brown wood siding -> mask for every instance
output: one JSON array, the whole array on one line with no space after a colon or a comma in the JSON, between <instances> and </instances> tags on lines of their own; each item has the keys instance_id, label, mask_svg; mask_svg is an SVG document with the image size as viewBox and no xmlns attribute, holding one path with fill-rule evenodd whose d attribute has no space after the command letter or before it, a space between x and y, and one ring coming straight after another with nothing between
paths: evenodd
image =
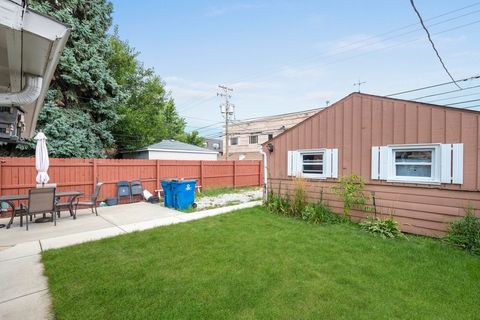
<instances>
[{"instance_id":1,"label":"brown wood siding","mask_svg":"<svg viewBox=\"0 0 480 320\"><path fill-rule=\"evenodd\" d=\"M343 99L273 139L274 151L268 158L269 174L274 187L281 182L291 188L290 179L287 175L287 151L300 149L331 148L339 148L339 176L355 173L361 175L367 183L367 190L375 191L381 207L394 211L404 230L410 232L433 235L442 234L446 227L445 222L462 215L466 206L472 205L480 209L480 172L479 168L480 154L480 120L479 113L471 111L379 97L355 93ZM464 183L460 185L451 184L433 185L390 183L385 181L371 180L371 147L392 144L419 144L422 143L464 143ZM336 179L308 180L313 189L322 187L327 189ZM341 203L334 199L330 199L332 203L341 208ZM310 197L315 198L314 194L310 193Z\"/></svg>"},{"instance_id":2,"label":"brown wood siding","mask_svg":"<svg viewBox=\"0 0 480 320\"><path fill-rule=\"evenodd\" d=\"M375 194L377 209L380 216L386 217L392 214L399 223L402 231L431 236L441 236L445 234L448 222L464 215L464 208L471 206L480 209L480 193L471 191L461 191L420 188L415 188L398 185L380 185L368 184L365 190L367 195ZM323 192L323 199L331 209L342 215L342 202L331 191L331 187L336 183L332 181L323 181L308 179L307 188L308 202L318 202ZM269 185L274 193L288 194L293 197L294 183L291 179L270 179ZM365 218L366 214L357 210L353 210L350 215L355 219Z\"/></svg>"}]
</instances>

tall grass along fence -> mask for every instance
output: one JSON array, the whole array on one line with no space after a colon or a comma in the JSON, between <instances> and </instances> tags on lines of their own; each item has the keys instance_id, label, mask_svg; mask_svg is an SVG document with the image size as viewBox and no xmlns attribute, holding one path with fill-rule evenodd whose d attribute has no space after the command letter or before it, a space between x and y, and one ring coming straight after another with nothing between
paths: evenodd
<instances>
[{"instance_id":1,"label":"tall grass along fence","mask_svg":"<svg viewBox=\"0 0 480 320\"><path fill-rule=\"evenodd\" d=\"M49 183L56 183L58 191L77 190L82 192L87 196L92 195L96 182L103 182L100 200L116 196L116 182L122 180L141 180L143 187L153 193L157 189L161 189L160 180L173 178L186 179L195 179L202 188L253 186L260 186L263 182L263 166L261 161L231 161L143 160L89 159L65 159L51 158L48 173L50 177ZM26 194L30 188L35 187L36 168L35 170L35 158L22 158L0 157L0 195Z\"/></svg>"}]
</instances>

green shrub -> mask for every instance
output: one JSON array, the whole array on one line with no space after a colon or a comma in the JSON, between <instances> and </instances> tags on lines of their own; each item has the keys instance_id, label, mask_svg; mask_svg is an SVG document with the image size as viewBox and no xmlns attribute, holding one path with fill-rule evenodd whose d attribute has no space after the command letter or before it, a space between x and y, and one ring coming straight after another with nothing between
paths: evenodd
<instances>
[{"instance_id":1,"label":"green shrub","mask_svg":"<svg viewBox=\"0 0 480 320\"><path fill-rule=\"evenodd\" d=\"M349 217L351 209L355 208L367 211L372 211L366 204L370 198L364 194L364 190L365 184L363 178L354 174L349 175L351 176L344 176L339 179L337 184L331 188L332 192L343 202L343 211L345 217Z\"/></svg>"},{"instance_id":2,"label":"green shrub","mask_svg":"<svg viewBox=\"0 0 480 320\"><path fill-rule=\"evenodd\" d=\"M307 204L301 212L301 216L304 221L315 224L332 224L344 222L344 218L341 217L333 212L328 206L321 202L322 203L316 204Z\"/></svg>"},{"instance_id":3,"label":"green shrub","mask_svg":"<svg viewBox=\"0 0 480 320\"><path fill-rule=\"evenodd\" d=\"M292 200L290 204L290 215L294 217L300 217L302 216L302 212L306 206L307 205L306 196L306 180L300 177L294 179L294 195Z\"/></svg>"},{"instance_id":4,"label":"green shrub","mask_svg":"<svg viewBox=\"0 0 480 320\"><path fill-rule=\"evenodd\" d=\"M480 218L475 217L473 208L470 207L465 209L465 216L457 220L450 222L449 225L448 235L445 237L447 241L451 243L456 246L475 254L480 254Z\"/></svg>"},{"instance_id":5,"label":"green shrub","mask_svg":"<svg viewBox=\"0 0 480 320\"><path fill-rule=\"evenodd\" d=\"M290 211L291 211L289 197L284 198L280 195L278 195L272 192L270 192L266 201L265 205L268 210L273 213L283 215L289 215Z\"/></svg>"},{"instance_id":6,"label":"green shrub","mask_svg":"<svg viewBox=\"0 0 480 320\"><path fill-rule=\"evenodd\" d=\"M363 221L359 224L361 229L365 230L377 236L379 236L385 239L388 238L395 238L404 237L403 233L400 230L398 226L398 222L391 217L387 219L383 219L374 217L370 217Z\"/></svg>"}]
</instances>

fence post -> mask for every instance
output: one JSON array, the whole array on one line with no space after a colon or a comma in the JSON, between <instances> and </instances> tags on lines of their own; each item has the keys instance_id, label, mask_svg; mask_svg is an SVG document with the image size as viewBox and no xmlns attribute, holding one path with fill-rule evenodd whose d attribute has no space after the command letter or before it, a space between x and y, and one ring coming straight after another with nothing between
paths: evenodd
<instances>
[{"instance_id":1,"label":"fence post","mask_svg":"<svg viewBox=\"0 0 480 320\"><path fill-rule=\"evenodd\" d=\"M200 160L200 185L203 190L204 188L204 161L202 160Z\"/></svg>"},{"instance_id":2,"label":"fence post","mask_svg":"<svg viewBox=\"0 0 480 320\"><path fill-rule=\"evenodd\" d=\"M236 170L236 160L233 160L233 187L235 190L236 186L236 173L237 175Z\"/></svg>"},{"instance_id":3,"label":"fence post","mask_svg":"<svg viewBox=\"0 0 480 320\"><path fill-rule=\"evenodd\" d=\"M95 157L93 160L93 170L92 187L92 195L95 191L97 176L97 160Z\"/></svg>"},{"instance_id":4,"label":"fence post","mask_svg":"<svg viewBox=\"0 0 480 320\"><path fill-rule=\"evenodd\" d=\"M155 160L156 162L156 189L159 190L160 190L160 179L159 181L160 175L160 169L159 160Z\"/></svg>"}]
</instances>

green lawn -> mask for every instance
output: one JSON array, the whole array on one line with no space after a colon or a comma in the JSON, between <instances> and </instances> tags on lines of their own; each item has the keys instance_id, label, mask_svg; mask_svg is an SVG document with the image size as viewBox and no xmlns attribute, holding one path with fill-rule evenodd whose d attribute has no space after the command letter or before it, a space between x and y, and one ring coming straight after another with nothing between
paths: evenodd
<instances>
[{"instance_id":1,"label":"green lawn","mask_svg":"<svg viewBox=\"0 0 480 320\"><path fill-rule=\"evenodd\" d=\"M376 238L352 225L311 225L298 220L269 214L262 208L258 207L207 219L140 232L66 248L44 252L43 257L53 301L53 309L57 319L472 319L480 317L480 259L431 239L410 236L408 240L385 240Z\"/></svg>"}]
</instances>

